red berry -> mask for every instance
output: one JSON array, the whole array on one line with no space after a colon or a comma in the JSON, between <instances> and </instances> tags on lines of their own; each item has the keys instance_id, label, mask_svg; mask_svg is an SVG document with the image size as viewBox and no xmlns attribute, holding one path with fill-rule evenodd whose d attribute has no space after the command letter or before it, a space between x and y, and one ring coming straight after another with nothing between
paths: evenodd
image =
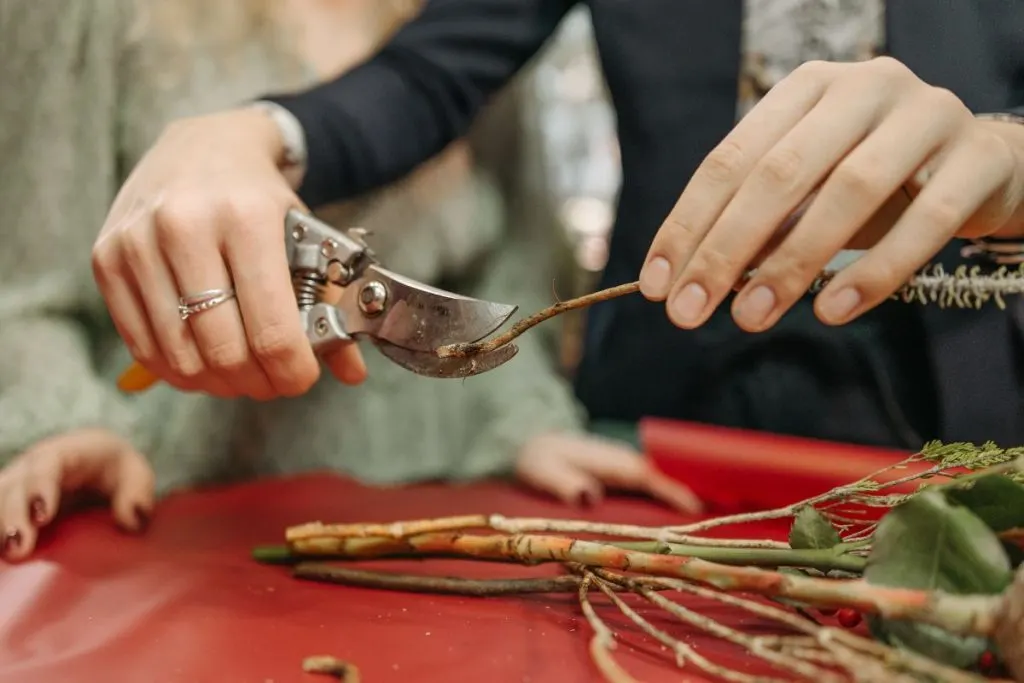
<instances>
[{"instance_id":1,"label":"red berry","mask_svg":"<svg viewBox=\"0 0 1024 683\"><path fill-rule=\"evenodd\" d=\"M993 672L997 664L995 655L990 651L986 651L979 656L978 665L979 669L984 673Z\"/></svg>"},{"instance_id":2,"label":"red berry","mask_svg":"<svg viewBox=\"0 0 1024 683\"><path fill-rule=\"evenodd\" d=\"M840 625L846 628L854 628L860 624L862 619L861 615L858 611L847 608L838 610L837 615L837 619Z\"/></svg>"},{"instance_id":3,"label":"red berry","mask_svg":"<svg viewBox=\"0 0 1024 683\"><path fill-rule=\"evenodd\" d=\"M818 611L822 616L829 617L834 616L837 612L837 608L819 608Z\"/></svg>"}]
</instances>

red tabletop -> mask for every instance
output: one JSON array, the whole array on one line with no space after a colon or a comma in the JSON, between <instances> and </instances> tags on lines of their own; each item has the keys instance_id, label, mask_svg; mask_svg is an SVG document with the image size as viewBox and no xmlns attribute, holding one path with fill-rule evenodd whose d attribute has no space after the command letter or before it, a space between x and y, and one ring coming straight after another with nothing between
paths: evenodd
<instances>
[{"instance_id":1,"label":"red tabletop","mask_svg":"<svg viewBox=\"0 0 1024 683\"><path fill-rule=\"evenodd\" d=\"M357 664L366 683L485 681L489 683L570 683L599 680L586 649L591 632L572 595L488 598L420 595L327 585L292 579L285 568L256 564L248 555L253 545L281 542L285 526L310 521L384 521L483 512L517 515L584 518L651 525L686 522L652 503L626 497L612 498L590 513L579 513L504 484L483 484L461 487L435 485L373 490L332 475L314 475L173 496L160 505L147 534L137 538L117 532L104 510L66 518L46 535L32 561L0 569L0 681L7 683L258 683L315 682L324 678L301 672L301 659L312 654L330 654ZM599 611L627 640L616 656L640 681L702 681L679 672L666 649L641 635L598 596ZM522 576L556 572L554 567L528 569L480 563L430 561L359 564L402 571L475 576ZM658 616L654 621L717 661L750 673L767 672L759 664L677 622ZM772 627L746 614L680 597L706 614L748 632L768 632ZM750 525L731 533L752 536L784 538L785 526Z\"/></svg>"}]
</instances>

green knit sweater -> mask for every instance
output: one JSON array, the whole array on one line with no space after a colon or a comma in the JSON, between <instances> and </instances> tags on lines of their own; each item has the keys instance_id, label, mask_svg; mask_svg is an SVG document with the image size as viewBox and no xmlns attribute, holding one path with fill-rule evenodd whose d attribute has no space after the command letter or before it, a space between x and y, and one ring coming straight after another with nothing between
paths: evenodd
<instances>
[{"instance_id":1,"label":"green knit sweater","mask_svg":"<svg viewBox=\"0 0 1024 683\"><path fill-rule=\"evenodd\" d=\"M371 348L364 350L371 378L361 387L345 387L326 374L310 393L300 398L262 403L179 393L163 385L137 396L122 396L115 387L116 375L130 360L108 318L91 276L90 249L119 185L169 119L226 108L262 93L307 84L310 77L273 41L250 40L241 59L217 60L218 46L196 40L178 77L167 80L150 71L168 55L153 56L151 43L131 39L133 2L124 0L3 0L0 4L0 336L0 464L43 437L83 426L105 426L129 437L154 463L159 491L257 476L330 468L370 482L395 483L428 478L466 478L506 473L519 446L532 435L548 430L581 428L581 414L565 381L557 376L540 336L524 336L518 357L501 369L464 381L421 378L387 362ZM517 304L527 311L550 298L550 275L536 270L539 257L551 244L507 235L503 196L487 174L478 170L470 181L427 210L413 206L403 185L386 189L364 205L358 222L375 232L374 245L390 268L461 291Z\"/></svg>"}]
</instances>

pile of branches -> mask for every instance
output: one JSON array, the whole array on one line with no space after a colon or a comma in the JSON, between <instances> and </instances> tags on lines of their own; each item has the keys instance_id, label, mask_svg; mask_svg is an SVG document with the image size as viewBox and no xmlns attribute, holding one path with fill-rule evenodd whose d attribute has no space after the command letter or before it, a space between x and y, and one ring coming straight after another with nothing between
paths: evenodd
<instances>
[{"instance_id":1,"label":"pile of branches","mask_svg":"<svg viewBox=\"0 0 1024 683\"><path fill-rule=\"evenodd\" d=\"M836 683L847 681L980 681L993 676L1024 680L1024 449L933 443L903 462L809 499L773 510L720 517L681 526L651 527L558 519L516 518L487 514L385 523L336 524L310 523L286 529L286 545L254 549L259 561L288 564L296 578L387 590L479 596L573 592L591 629L590 651L597 669L610 683L632 683L635 679L615 660L616 637L596 606L617 609L640 631L663 644L675 655L675 666L696 667L708 677L733 682L808 680ZM344 561L389 558L434 558L439 557L531 564L558 563L565 571L556 577L488 580L399 574L354 568ZM740 648L778 673L756 677L712 660L643 615L624 598L630 594L663 610L676 621ZM779 624L779 635L752 635L686 605L690 596L722 603ZM788 541L710 537L707 531L781 518L792 522ZM328 658L310 658L306 667L357 680L356 668ZM810 614L838 612L840 626L823 625ZM850 629L866 617L870 638Z\"/></svg>"}]
</instances>

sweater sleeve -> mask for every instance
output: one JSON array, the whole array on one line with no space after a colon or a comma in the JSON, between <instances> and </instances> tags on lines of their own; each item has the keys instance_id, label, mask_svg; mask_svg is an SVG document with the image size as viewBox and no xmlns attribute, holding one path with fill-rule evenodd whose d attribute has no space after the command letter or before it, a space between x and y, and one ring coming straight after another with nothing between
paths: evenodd
<instances>
[{"instance_id":1,"label":"sweater sleeve","mask_svg":"<svg viewBox=\"0 0 1024 683\"><path fill-rule=\"evenodd\" d=\"M116 104L117 38L121 33L125 3L102 0L4 0L0 5L0 160L0 230L5 244L0 253L0 465L41 438L81 427L106 427L132 439L135 420L130 402L96 370L102 340L117 340L93 284L90 265L91 246L117 186Z\"/></svg>"},{"instance_id":2,"label":"sweater sleeve","mask_svg":"<svg viewBox=\"0 0 1024 683\"><path fill-rule=\"evenodd\" d=\"M354 196L398 179L466 133L476 114L542 47L577 0L429 0L420 15L404 27L373 58L336 79L298 94L280 94L264 97L292 111L304 129L308 153L307 169L299 194L312 207Z\"/></svg>"}]
</instances>

